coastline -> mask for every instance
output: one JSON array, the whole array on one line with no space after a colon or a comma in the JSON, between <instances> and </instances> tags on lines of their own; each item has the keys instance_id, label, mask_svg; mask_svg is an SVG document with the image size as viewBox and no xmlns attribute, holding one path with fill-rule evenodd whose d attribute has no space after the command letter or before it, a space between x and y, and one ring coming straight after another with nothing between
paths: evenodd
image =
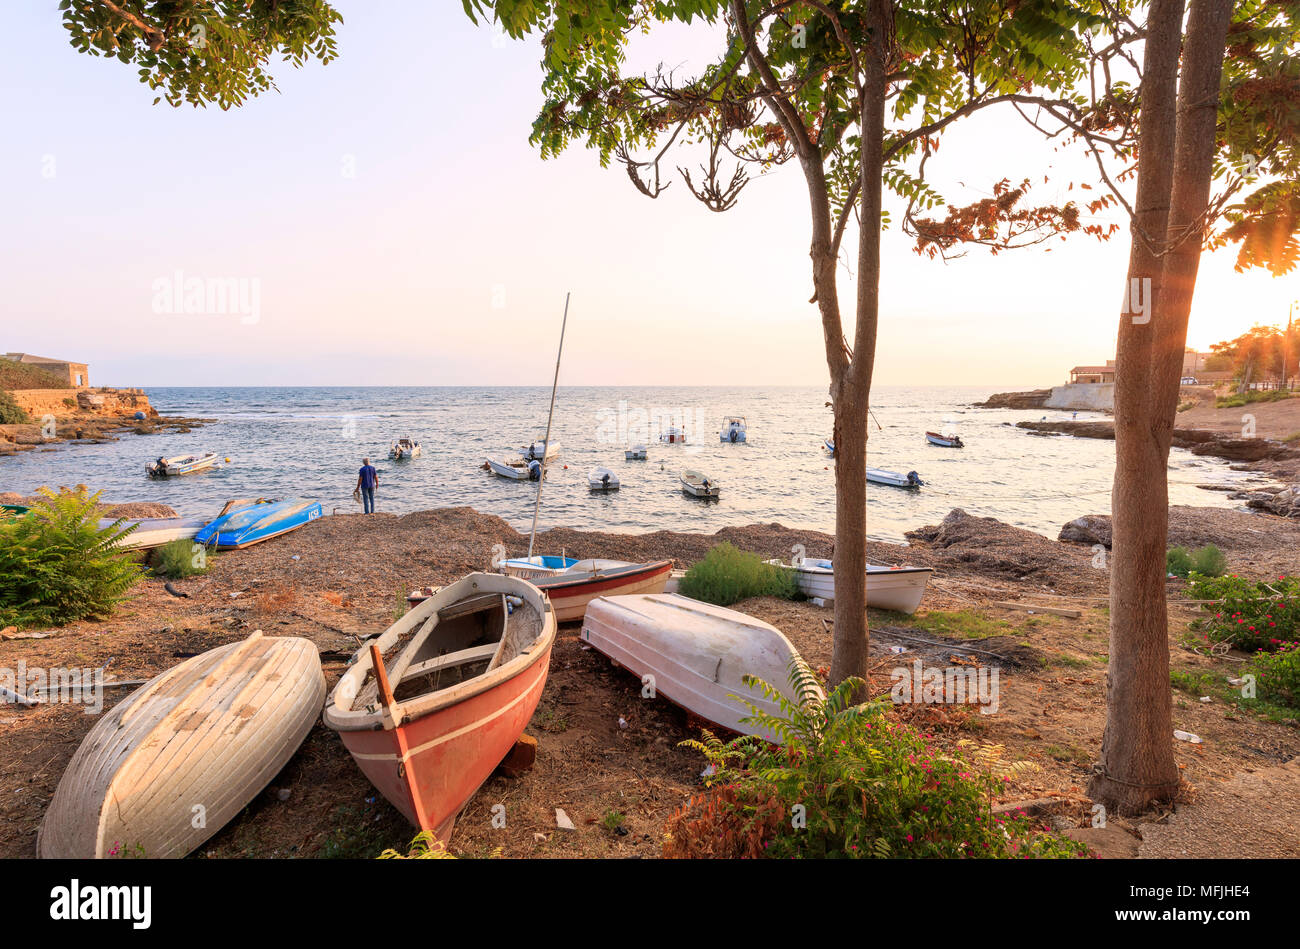
<instances>
[{"instance_id":1,"label":"coastline","mask_svg":"<svg viewBox=\"0 0 1300 949\"><path fill-rule=\"evenodd\" d=\"M917 616L872 613L872 652L879 657L873 692L887 692L891 645L947 657L970 646L1005 657L1002 712L984 718L959 707L906 709L944 745L968 738L1005 745L1007 758L1027 763L1005 794L1006 803L1048 800L1043 814L1109 855L1137 855L1141 830L1114 819L1105 834L1087 826L1086 768L1103 730L1108 576L1089 545L1057 541L957 509L940 522L908 531L909 547L871 542L869 558L932 566L936 572ZM365 634L384 629L405 609L404 596L411 587L444 583L487 565L498 542L512 555L525 552L528 539L500 518L464 507L404 514L334 515L252 548L215 556L208 574L171 583L182 599L151 578L106 622L76 622L39 638L0 640L0 664L97 666L111 658L117 679L149 678L190 655L246 637L252 631L305 637L317 644L331 688ZM459 820L450 847L458 855L524 857L658 856L663 822L697 787L702 761L677 743L698 734L697 724L674 705L640 699L640 683L580 644L577 624L561 626L543 699L527 731L540 741L536 766L520 777L492 777ZM317 723L303 747L274 783L199 852L211 856L373 856L385 847L405 848L415 831L368 785L334 734ZM65 765L95 719L70 705L2 710L10 752L0 770L0 856L30 857L41 817ZM1279 766L1300 753L1300 731L1176 692L1175 724L1204 737L1204 744L1176 748L1189 783L1218 783L1246 769ZM769 523L698 533L617 534L559 528L538 533L541 551L637 560L665 557L685 568L723 539L764 556L784 556L799 542L813 555L829 555L832 535ZM1171 507L1171 544L1218 543L1236 573L1264 577L1294 566L1300 521L1218 508ZM779 627L815 668L830 663L829 611L809 603L759 598L733 606ZM1231 659L1189 652L1178 639L1197 609L1182 603L1182 581L1169 581L1174 669L1214 677L1238 669ZM628 836L614 836L599 826L600 816L613 808L627 815ZM1300 855L1290 838L1261 836L1265 854ZM580 829L565 834L554 828L554 807L565 807ZM511 819L506 829L493 828L490 808L504 802ZM1043 613L1039 607L1068 608L1077 618ZM126 693L108 693L110 705Z\"/></svg>"}]
</instances>

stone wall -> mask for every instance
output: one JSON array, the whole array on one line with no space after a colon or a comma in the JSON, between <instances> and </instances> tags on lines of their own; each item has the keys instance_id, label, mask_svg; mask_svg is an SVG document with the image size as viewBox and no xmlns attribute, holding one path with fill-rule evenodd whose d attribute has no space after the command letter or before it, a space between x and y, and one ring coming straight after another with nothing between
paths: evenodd
<instances>
[{"instance_id":1,"label":"stone wall","mask_svg":"<svg viewBox=\"0 0 1300 949\"><path fill-rule=\"evenodd\" d=\"M1092 383L1088 384L1070 384L1054 387L1043 405L1049 408L1071 410L1103 411L1110 412L1114 410L1114 391L1115 387L1113 383Z\"/></svg>"},{"instance_id":2,"label":"stone wall","mask_svg":"<svg viewBox=\"0 0 1300 949\"><path fill-rule=\"evenodd\" d=\"M16 403L35 419L48 415L60 417L78 414L102 416L129 416L140 410L150 417L158 416L142 389L87 388L83 389L32 389L14 390L9 393Z\"/></svg>"}]
</instances>

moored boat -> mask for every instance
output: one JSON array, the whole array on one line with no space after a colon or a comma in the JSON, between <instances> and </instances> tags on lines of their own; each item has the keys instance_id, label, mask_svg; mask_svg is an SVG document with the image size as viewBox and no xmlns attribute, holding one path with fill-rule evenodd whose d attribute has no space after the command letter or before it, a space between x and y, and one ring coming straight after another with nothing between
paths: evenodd
<instances>
[{"instance_id":1,"label":"moored boat","mask_svg":"<svg viewBox=\"0 0 1300 949\"><path fill-rule=\"evenodd\" d=\"M522 458L511 461L502 461L492 458L487 458L485 463L489 471L497 475L512 480L531 480L535 481L540 478L541 464L537 460L526 461Z\"/></svg>"},{"instance_id":2,"label":"moored boat","mask_svg":"<svg viewBox=\"0 0 1300 949\"><path fill-rule=\"evenodd\" d=\"M788 667L797 650L776 627L745 614L673 594L603 597L588 604L580 638L653 689L653 694L667 699L712 724L743 734L756 734L773 742L778 738L740 720L751 713L741 698L771 713L780 715L779 706L742 682L744 675L757 676L789 698Z\"/></svg>"},{"instance_id":3,"label":"moored boat","mask_svg":"<svg viewBox=\"0 0 1300 949\"><path fill-rule=\"evenodd\" d=\"M683 428L675 426L669 426L665 431L660 434L659 440L664 443L681 443L686 441L686 434Z\"/></svg>"},{"instance_id":4,"label":"moored boat","mask_svg":"<svg viewBox=\"0 0 1300 949\"><path fill-rule=\"evenodd\" d=\"M672 562L667 560L644 563L632 563L610 560L582 560L562 572L529 580L551 601L557 623L583 619L589 602L599 597L664 592L672 570ZM411 592L406 600L413 606L435 593L433 587Z\"/></svg>"},{"instance_id":5,"label":"moored boat","mask_svg":"<svg viewBox=\"0 0 1300 949\"><path fill-rule=\"evenodd\" d=\"M544 594L522 579L494 574L472 574L441 589L405 615L358 654L333 691L324 710L324 724L337 731L362 772L411 823L445 842L459 813L518 740L536 708L546 680L557 622Z\"/></svg>"},{"instance_id":6,"label":"moored boat","mask_svg":"<svg viewBox=\"0 0 1300 949\"><path fill-rule=\"evenodd\" d=\"M325 682L316 646L305 638L265 637L259 630L245 640L213 649L167 670L118 703L93 726L67 766L45 814L37 838L37 855L43 858L101 858L115 855L178 858L190 853L241 812L287 763L318 719L325 694Z\"/></svg>"},{"instance_id":7,"label":"moored boat","mask_svg":"<svg viewBox=\"0 0 1300 949\"><path fill-rule=\"evenodd\" d=\"M562 555L535 555L519 558L506 559L499 565L499 569L506 574L531 580L560 574L575 566L579 560Z\"/></svg>"},{"instance_id":8,"label":"moored boat","mask_svg":"<svg viewBox=\"0 0 1300 949\"><path fill-rule=\"evenodd\" d=\"M720 433L720 442L745 443L747 439L747 433L746 418L738 416L725 417Z\"/></svg>"},{"instance_id":9,"label":"moored boat","mask_svg":"<svg viewBox=\"0 0 1300 949\"><path fill-rule=\"evenodd\" d=\"M620 489L620 482L618 476L610 469L606 467L595 467L588 474L589 489L593 491L614 491Z\"/></svg>"},{"instance_id":10,"label":"moored boat","mask_svg":"<svg viewBox=\"0 0 1300 949\"><path fill-rule=\"evenodd\" d=\"M629 461L636 460L647 460L647 449L645 445L637 445L625 450L625 460Z\"/></svg>"},{"instance_id":11,"label":"moored boat","mask_svg":"<svg viewBox=\"0 0 1300 949\"><path fill-rule=\"evenodd\" d=\"M682 492L696 497L707 498L715 498L720 496L720 486L699 471L691 469L684 469L679 476Z\"/></svg>"},{"instance_id":12,"label":"moored boat","mask_svg":"<svg viewBox=\"0 0 1300 949\"><path fill-rule=\"evenodd\" d=\"M231 508L199 530L194 536L195 543L220 549L235 549L247 547L297 529L324 515L322 505L316 500L297 498L275 501L256 501L248 505Z\"/></svg>"},{"instance_id":13,"label":"moored boat","mask_svg":"<svg viewBox=\"0 0 1300 949\"><path fill-rule=\"evenodd\" d=\"M827 452L830 456L834 457L835 451L835 444L833 438L825 438L823 444L823 450Z\"/></svg>"},{"instance_id":14,"label":"moored boat","mask_svg":"<svg viewBox=\"0 0 1300 949\"><path fill-rule=\"evenodd\" d=\"M521 453L524 460L529 461L535 460L550 463L558 454L560 447L559 443L553 439L548 445L546 438L542 437L537 439L529 445L522 448Z\"/></svg>"},{"instance_id":15,"label":"moored boat","mask_svg":"<svg viewBox=\"0 0 1300 949\"><path fill-rule=\"evenodd\" d=\"M925 431L925 437L928 443L941 447L960 448L965 447L960 437L954 434L948 435L927 431Z\"/></svg>"},{"instance_id":16,"label":"moored boat","mask_svg":"<svg viewBox=\"0 0 1300 949\"><path fill-rule=\"evenodd\" d=\"M910 471L905 475L892 471L867 466L866 473L866 480L871 483L908 489L916 489L925 484L920 478L916 471Z\"/></svg>"},{"instance_id":17,"label":"moored boat","mask_svg":"<svg viewBox=\"0 0 1300 949\"><path fill-rule=\"evenodd\" d=\"M215 452L168 457L160 457L153 462L145 466L146 474L151 477L158 478L190 474L210 468L215 464L218 458Z\"/></svg>"},{"instance_id":18,"label":"moored boat","mask_svg":"<svg viewBox=\"0 0 1300 949\"><path fill-rule=\"evenodd\" d=\"M919 607L932 572L932 568L922 567L867 564L867 603L869 607L909 614L913 613ZM800 591L810 598L833 600L835 596L835 585L832 561L805 558L792 564L770 561L783 569L794 571Z\"/></svg>"},{"instance_id":19,"label":"moored boat","mask_svg":"<svg viewBox=\"0 0 1300 949\"><path fill-rule=\"evenodd\" d=\"M390 447L389 458L393 460L407 460L420 457L422 450L419 442L407 437L403 437L394 441Z\"/></svg>"}]
</instances>

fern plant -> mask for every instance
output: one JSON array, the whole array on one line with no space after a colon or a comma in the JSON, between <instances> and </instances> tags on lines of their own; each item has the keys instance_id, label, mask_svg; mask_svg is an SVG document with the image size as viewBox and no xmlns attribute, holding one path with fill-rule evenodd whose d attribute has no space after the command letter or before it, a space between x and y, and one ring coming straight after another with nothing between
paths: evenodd
<instances>
[{"instance_id":1,"label":"fern plant","mask_svg":"<svg viewBox=\"0 0 1300 949\"><path fill-rule=\"evenodd\" d=\"M135 529L120 519L101 527L98 513L99 495L79 486L74 490L62 489L58 494L44 488L26 516L0 520L0 626L28 627L57 625L88 617L108 616L141 575L141 569L119 543Z\"/></svg>"},{"instance_id":2,"label":"fern plant","mask_svg":"<svg viewBox=\"0 0 1300 949\"><path fill-rule=\"evenodd\" d=\"M968 741L947 752L910 727L889 718L884 701L854 704L853 697L865 683L850 678L825 695L813 671L797 656L789 665L790 698L761 679L747 680L749 686L779 708L776 714L747 701L751 713L742 721L781 739L780 746L747 736L724 742L706 731L703 740L682 743L702 753L709 763L706 793L696 795L668 821L664 856L775 857L815 858L1081 856L1087 852L1084 846L1033 827L1026 817L994 815L991 804L1009 776L999 772L1001 749L995 746L973 748Z\"/></svg>"}]
</instances>

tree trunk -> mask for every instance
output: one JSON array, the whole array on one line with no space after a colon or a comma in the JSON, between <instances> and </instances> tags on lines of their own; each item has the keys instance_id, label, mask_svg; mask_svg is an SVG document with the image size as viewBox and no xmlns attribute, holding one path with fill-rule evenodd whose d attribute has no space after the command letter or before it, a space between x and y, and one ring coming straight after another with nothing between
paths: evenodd
<instances>
[{"instance_id":1,"label":"tree trunk","mask_svg":"<svg viewBox=\"0 0 1300 949\"><path fill-rule=\"evenodd\" d=\"M866 613L866 486L865 473L871 385L879 314L883 148L886 95L886 57L892 25L891 0L874 0L867 13L871 39L862 54L861 131L861 197L854 357L834 398L837 501L836 520L834 634L829 683L833 688L849 676L866 677L868 668L869 634ZM854 698L866 701L865 691Z\"/></svg>"},{"instance_id":2,"label":"tree trunk","mask_svg":"<svg viewBox=\"0 0 1300 949\"><path fill-rule=\"evenodd\" d=\"M1167 613L1165 591L1168 503L1167 468L1189 312L1201 246L1199 225L1208 200L1222 57L1232 0L1193 0L1181 94L1175 97L1182 32L1183 0L1155 0L1150 13L1143 71L1138 181L1126 311L1121 317L1117 353L1115 421L1116 471L1112 500L1111 621L1107 700L1108 715L1100 760L1088 789L1094 799L1120 813L1136 813L1175 796L1180 782L1173 749Z\"/></svg>"}]
</instances>

